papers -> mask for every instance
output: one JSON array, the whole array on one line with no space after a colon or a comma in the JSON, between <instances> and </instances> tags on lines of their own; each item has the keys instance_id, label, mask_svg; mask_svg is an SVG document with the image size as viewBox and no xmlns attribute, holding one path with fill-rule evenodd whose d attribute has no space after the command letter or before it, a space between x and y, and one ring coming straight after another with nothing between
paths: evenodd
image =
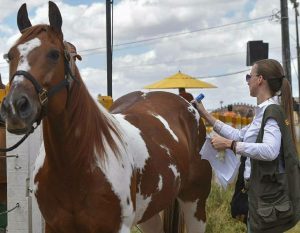
<instances>
[{"instance_id":1,"label":"papers","mask_svg":"<svg viewBox=\"0 0 300 233\"><path fill-rule=\"evenodd\" d=\"M238 172L239 167L240 163L239 160L231 150L227 149L225 151L219 152L213 148L210 141L212 139L208 138L207 138L200 152L202 159L204 159L208 160L219 182L222 186L222 187L226 189L227 185L230 183L232 183Z\"/></svg>"}]
</instances>

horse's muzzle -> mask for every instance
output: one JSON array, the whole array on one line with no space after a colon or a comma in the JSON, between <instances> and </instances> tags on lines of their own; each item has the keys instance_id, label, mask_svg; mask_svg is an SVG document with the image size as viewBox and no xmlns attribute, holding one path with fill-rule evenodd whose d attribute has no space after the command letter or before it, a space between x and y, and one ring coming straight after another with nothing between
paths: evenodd
<instances>
[{"instance_id":1,"label":"horse's muzzle","mask_svg":"<svg viewBox=\"0 0 300 233\"><path fill-rule=\"evenodd\" d=\"M33 109L29 99L26 95L20 93L16 93L13 95L9 95L5 98L4 99L1 106L0 114L2 119L6 121L7 129L10 132L16 134L25 134L31 128L33 116L35 111Z\"/></svg>"}]
</instances>

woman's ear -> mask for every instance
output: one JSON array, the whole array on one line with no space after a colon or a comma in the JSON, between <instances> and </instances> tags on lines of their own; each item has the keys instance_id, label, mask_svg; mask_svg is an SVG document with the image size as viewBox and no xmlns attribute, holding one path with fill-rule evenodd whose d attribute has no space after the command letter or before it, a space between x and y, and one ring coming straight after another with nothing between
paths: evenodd
<instances>
[{"instance_id":1,"label":"woman's ear","mask_svg":"<svg viewBox=\"0 0 300 233\"><path fill-rule=\"evenodd\" d=\"M263 76L261 75L258 76L258 82L260 86L263 82L267 82L267 80L263 79Z\"/></svg>"}]
</instances>

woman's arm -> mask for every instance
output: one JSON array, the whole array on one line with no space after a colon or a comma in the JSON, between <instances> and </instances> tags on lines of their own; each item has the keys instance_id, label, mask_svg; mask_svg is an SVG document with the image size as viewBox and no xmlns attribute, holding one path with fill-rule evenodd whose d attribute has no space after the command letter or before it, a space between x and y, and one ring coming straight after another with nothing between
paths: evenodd
<instances>
[{"instance_id":1,"label":"woman's arm","mask_svg":"<svg viewBox=\"0 0 300 233\"><path fill-rule=\"evenodd\" d=\"M229 139L237 141L243 141L244 136L249 126L249 125L241 129L237 129L218 120L209 113L208 112L205 108L201 101L199 102L197 102L195 101L196 106L198 111L201 116L202 117L208 121L213 127L214 131L226 138Z\"/></svg>"},{"instance_id":2,"label":"woman's arm","mask_svg":"<svg viewBox=\"0 0 300 233\"><path fill-rule=\"evenodd\" d=\"M275 120L271 118L267 120L264 130L264 134L262 143L253 143L241 142L237 142L236 147L236 153L255 159L259 160L270 161L276 159L280 152L282 134L281 136L280 128Z\"/></svg>"},{"instance_id":3,"label":"woman's arm","mask_svg":"<svg viewBox=\"0 0 300 233\"><path fill-rule=\"evenodd\" d=\"M200 102L194 101L193 104L194 102L198 111L201 116L202 117L207 121L208 121L210 125L214 126L215 123L217 119L215 118L210 114L208 112L205 108L201 101Z\"/></svg>"}]
</instances>

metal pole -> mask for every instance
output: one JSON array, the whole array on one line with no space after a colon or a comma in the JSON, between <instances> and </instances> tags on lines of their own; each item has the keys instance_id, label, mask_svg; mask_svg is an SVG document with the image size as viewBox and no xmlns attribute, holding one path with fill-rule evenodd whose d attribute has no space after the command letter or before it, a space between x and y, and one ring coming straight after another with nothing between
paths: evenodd
<instances>
[{"instance_id":1,"label":"metal pole","mask_svg":"<svg viewBox=\"0 0 300 233\"><path fill-rule=\"evenodd\" d=\"M291 72L290 50L289 33L289 28L288 13L288 9L287 0L281 0L281 24L282 44L282 58L283 66L285 73L286 76L290 83L290 85L292 85Z\"/></svg>"},{"instance_id":2,"label":"metal pole","mask_svg":"<svg viewBox=\"0 0 300 233\"><path fill-rule=\"evenodd\" d=\"M299 51L300 53L299 45L299 41L298 24L298 18L299 14L298 9L299 3L295 0L291 0L292 4L293 3L295 11L295 16L296 32L296 42L297 56L298 70L297 74L298 72L298 84L299 98L300 96L300 56Z\"/></svg>"},{"instance_id":3,"label":"metal pole","mask_svg":"<svg viewBox=\"0 0 300 233\"><path fill-rule=\"evenodd\" d=\"M111 4L112 4L111 0L106 0L106 36L107 54L107 95L112 97L112 44L111 37L112 39L111 26Z\"/></svg>"}]
</instances>

